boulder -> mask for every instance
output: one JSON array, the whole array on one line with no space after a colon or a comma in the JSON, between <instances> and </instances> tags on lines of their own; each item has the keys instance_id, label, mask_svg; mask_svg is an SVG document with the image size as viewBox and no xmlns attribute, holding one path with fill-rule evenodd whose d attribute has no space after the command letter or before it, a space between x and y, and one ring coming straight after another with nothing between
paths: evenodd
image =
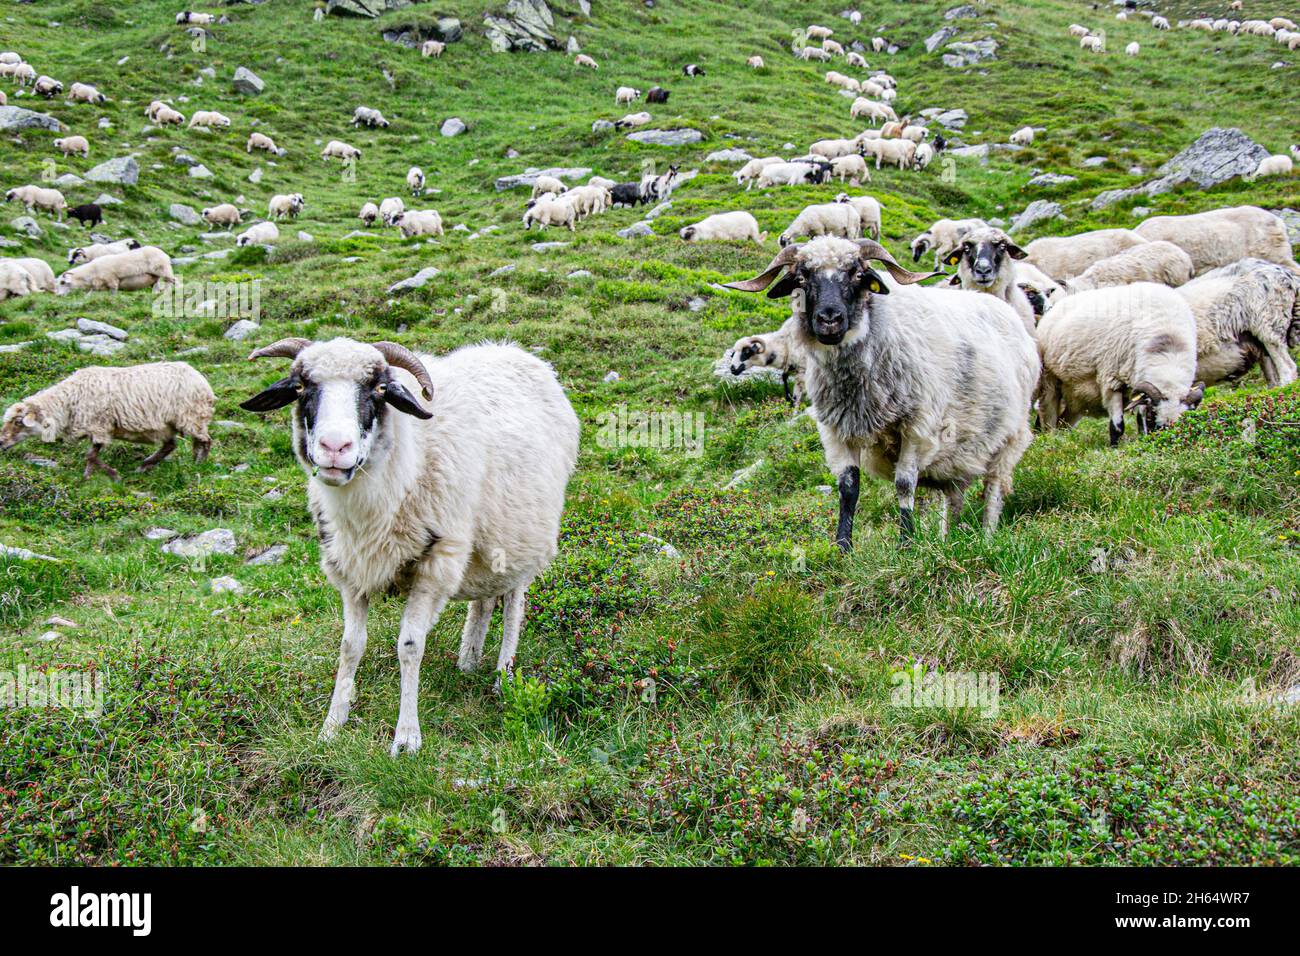
<instances>
[{"instance_id":1,"label":"boulder","mask_svg":"<svg viewBox=\"0 0 1300 956\"><path fill-rule=\"evenodd\" d=\"M244 340L260 329L260 324L244 318L233 323L224 333L224 338L231 341L238 342Z\"/></svg>"},{"instance_id":2,"label":"boulder","mask_svg":"<svg viewBox=\"0 0 1300 956\"><path fill-rule=\"evenodd\" d=\"M975 7L968 5L963 5L949 9L944 13L943 18L945 21L949 21L961 19L971 19L979 17L979 12Z\"/></svg>"},{"instance_id":3,"label":"boulder","mask_svg":"<svg viewBox=\"0 0 1300 956\"><path fill-rule=\"evenodd\" d=\"M989 38L968 42L949 43L946 48L951 52L943 55L942 60L944 65L955 68L970 66L986 60L996 59L997 41Z\"/></svg>"},{"instance_id":4,"label":"boulder","mask_svg":"<svg viewBox=\"0 0 1300 956\"><path fill-rule=\"evenodd\" d=\"M22 216L11 220L10 225L15 231L20 232L33 239L40 239L43 235L43 231L34 219L28 216Z\"/></svg>"},{"instance_id":5,"label":"boulder","mask_svg":"<svg viewBox=\"0 0 1300 956\"><path fill-rule=\"evenodd\" d=\"M234 73L232 84L235 92L246 95L259 95L265 90L265 82L248 68L240 66Z\"/></svg>"},{"instance_id":6,"label":"boulder","mask_svg":"<svg viewBox=\"0 0 1300 956\"><path fill-rule=\"evenodd\" d=\"M959 32L958 28L951 26L942 26L924 41L927 53L932 53L936 49L954 38Z\"/></svg>"},{"instance_id":7,"label":"boulder","mask_svg":"<svg viewBox=\"0 0 1300 956\"><path fill-rule=\"evenodd\" d=\"M94 167L85 174L86 179L93 182L123 185L135 185L139 178L139 166L134 157L129 156L111 159Z\"/></svg>"},{"instance_id":8,"label":"boulder","mask_svg":"<svg viewBox=\"0 0 1300 956\"><path fill-rule=\"evenodd\" d=\"M592 172L591 168L581 167L554 167L543 169L530 169L521 174L498 178L495 182L495 190L502 191L522 186L532 187L540 176L546 176L575 182L587 178Z\"/></svg>"},{"instance_id":9,"label":"boulder","mask_svg":"<svg viewBox=\"0 0 1300 956\"><path fill-rule=\"evenodd\" d=\"M234 554L237 544L234 533L228 529L218 528L198 534L175 538L163 545L162 550L166 553L180 557L204 557L217 554L224 555Z\"/></svg>"},{"instance_id":10,"label":"boulder","mask_svg":"<svg viewBox=\"0 0 1300 956\"><path fill-rule=\"evenodd\" d=\"M742 149L731 148L717 151L711 153L705 157L705 162L738 163L744 163L749 161L753 158L749 153Z\"/></svg>"},{"instance_id":11,"label":"boulder","mask_svg":"<svg viewBox=\"0 0 1300 956\"><path fill-rule=\"evenodd\" d=\"M57 132L62 129L60 122L55 118L47 114L24 109L18 106L0 106L0 132L14 132L30 129L44 129Z\"/></svg>"},{"instance_id":12,"label":"boulder","mask_svg":"<svg viewBox=\"0 0 1300 956\"><path fill-rule=\"evenodd\" d=\"M494 52L526 51L537 52L562 49L562 44L553 36L554 17L545 0L509 0L503 15L498 16L489 14L484 16L485 34Z\"/></svg>"},{"instance_id":13,"label":"boulder","mask_svg":"<svg viewBox=\"0 0 1300 956\"><path fill-rule=\"evenodd\" d=\"M1262 159L1270 155L1267 149L1249 138L1240 129L1215 127L1206 131L1194 142L1156 170L1157 178L1132 188L1109 190L1101 193L1091 202L1091 208L1097 210L1138 195L1154 196L1166 193L1185 182L1191 182L1203 189L1208 189L1234 178L1252 173Z\"/></svg>"},{"instance_id":14,"label":"boulder","mask_svg":"<svg viewBox=\"0 0 1300 956\"><path fill-rule=\"evenodd\" d=\"M430 280L439 274L439 270L433 267L426 267L407 279L399 281L388 288L387 292L391 295L400 293L423 287Z\"/></svg>"},{"instance_id":15,"label":"boulder","mask_svg":"<svg viewBox=\"0 0 1300 956\"><path fill-rule=\"evenodd\" d=\"M439 17L434 25L422 25L400 30L385 30L381 35L385 41L415 50L428 40L436 40L448 44L460 41L463 37L463 31L460 21L453 17Z\"/></svg>"},{"instance_id":16,"label":"boulder","mask_svg":"<svg viewBox=\"0 0 1300 956\"><path fill-rule=\"evenodd\" d=\"M704 137L702 133L696 130L688 128L660 129L642 130L628 134L626 138L630 141L651 145L666 146L679 146L691 144L702 141Z\"/></svg>"},{"instance_id":17,"label":"boulder","mask_svg":"<svg viewBox=\"0 0 1300 956\"><path fill-rule=\"evenodd\" d=\"M1043 221L1056 218L1063 218L1062 206L1058 203L1045 200L1035 200L1019 215L1015 217L1008 230L1009 234L1015 234Z\"/></svg>"},{"instance_id":18,"label":"boulder","mask_svg":"<svg viewBox=\"0 0 1300 956\"><path fill-rule=\"evenodd\" d=\"M169 208L169 214L172 219L188 226L195 226L200 225L203 221L201 215L191 207L187 205L178 203L173 203Z\"/></svg>"},{"instance_id":19,"label":"boulder","mask_svg":"<svg viewBox=\"0 0 1300 956\"><path fill-rule=\"evenodd\" d=\"M77 321L77 329L86 335L105 335L118 341L126 341L129 335L124 329L106 323L79 317Z\"/></svg>"},{"instance_id":20,"label":"boulder","mask_svg":"<svg viewBox=\"0 0 1300 956\"><path fill-rule=\"evenodd\" d=\"M1043 173L1031 178L1026 185L1038 187L1048 187L1060 185L1076 181L1076 177L1067 174Z\"/></svg>"},{"instance_id":21,"label":"boulder","mask_svg":"<svg viewBox=\"0 0 1300 956\"><path fill-rule=\"evenodd\" d=\"M377 18L383 13L412 6L413 0L328 0L325 9L326 14Z\"/></svg>"},{"instance_id":22,"label":"boulder","mask_svg":"<svg viewBox=\"0 0 1300 956\"><path fill-rule=\"evenodd\" d=\"M460 134L466 131L467 127L466 123L458 117L453 117L446 120L442 125L440 129L441 135L445 137L452 137Z\"/></svg>"},{"instance_id":23,"label":"boulder","mask_svg":"<svg viewBox=\"0 0 1300 956\"><path fill-rule=\"evenodd\" d=\"M617 231L617 235L623 238L628 239L650 236L653 235L653 230L649 221L640 221Z\"/></svg>"}]
</instances>

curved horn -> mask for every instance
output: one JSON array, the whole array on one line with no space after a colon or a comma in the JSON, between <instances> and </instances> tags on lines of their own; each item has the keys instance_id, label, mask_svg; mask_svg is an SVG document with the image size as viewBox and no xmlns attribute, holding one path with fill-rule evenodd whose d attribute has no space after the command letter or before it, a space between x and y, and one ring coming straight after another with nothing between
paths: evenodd
<instances>
[{"instance_id":1,"label":"curved horn","mask_svg":"<svg viewBox=\"0 0 1300 956\"><path fill-rule=\"evenodd\" d=\"M267 346L255 350L248 356L248 360L270 357L278 357L295 358L301 350L312 344L312 340L304 338L285 338Z\"/></svg>"},{"instance_id":2,"label":"curved horn","mask_svg":"<svg viewBox=\"0 0 1300 956\"><path fill-rule=\"evenodd\" d=\"M941 272L923 273L912 272L902 267L882 245L872 239L858 239L856 241L860 249L860 257L865 260L875 260L881 262L895 280L902 284L913 284L937 276L946 274Z\"/></svg>"},{"instance_id":3,"label":"curved horn","mask_svg":"<svg viewBox=\"0 0 1300 956\"><path fill-rule=\"evenodd\" d=\"M1142 393L1149 397L1153 402L1162 402L1166 400L1166 397L1162 391L1148 381L1144 380L1133 385L1131 391L1135 393Z\"/></svg>"},{"instance_id":4,"label":"curved horn","mask_svg":"<svg viewBox=\"0 0 1300 956\"><path fill-rule=\"evenodd\" d=\"M751 279L728 283L724 283L722 287L749 292L759 292L767 288L781 271L793 262L801 245L791 244L782 248L780 252L775 256L764 271Z\"/></svg>"},{"instance_id":5,"label":"curved horn","mask_svg":"<svg viewBox=\"0 0 1300 956\"><path fill-rule=\"evenodd\" d=\"M381 353L390 365L408 371L414 376L421 387L423 396L426 401L432 400L433 394L433 385L427 370L421 360L413 353L404 347L396 343L388 341L376 342L370 344Z\"/></svg>"}]
</instances>

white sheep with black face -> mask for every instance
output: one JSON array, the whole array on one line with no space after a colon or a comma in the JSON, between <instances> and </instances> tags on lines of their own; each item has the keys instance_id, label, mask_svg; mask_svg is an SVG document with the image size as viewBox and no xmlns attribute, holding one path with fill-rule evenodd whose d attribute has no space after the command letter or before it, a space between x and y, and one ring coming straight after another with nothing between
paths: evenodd
<instances>
[{"instance_id":1,"label":"white sheep with black face","mask_svg":"<svg viewBox=\"0 0 1300 956\"><path fill-rule=\"evenodd\" d=\"M418 197L423 191L425 183L425 175L420 167L412 166L408 171L406 178L407 185L411 192L413 197Z\"/></svg>"},{"instance_id":2,"label":"white sheep with black face","mask_svg":"<svg viewBox=\"0 0 1300 956\"><path fill-rule=\"evenodd\" d=\"M961 287L966 290L986 293L995 296L1010 305L1021 319L1032 338L1035 331L1034 311L1026 294L1017 281L1016 262L1026 258L1026 253L1002 230L988 225L969 230L956 246L941 253L939 257L944 264L957 267Z\"/></svg>"},{"instance_id":3,"label":"white sheep with black face","mask_svg":"<svg viewBox=\"0 0 1300 956\"><path fill-rule=\"evenodd\" d=\"M918 262L927 251L933 250L936 271L941 267L941 254L956 246L964 235L971 230L986 225L985 220L973 218L961 220L939 219L913 240L910 246L914 262Z\"/></svg>"},{"instance_id":4,"label":"white sheep with black face","mask_svg":"<svg viewBox=\"0 0 1300 956\"><path fill-rule=\"evenodd\" d=\"M293 360L288 375L241 405L247 410L262 412L293 405L293 450L308 479L307 500L321 540L321 568L342 597L344 623L336 685L320 737L329 740L345 725L353 696L355 674L367 642L366 629L370 597L396 587L407 594L397 642L401 679L400 708L391 754L418 750L422 742L417 709L419 672L427 635L449 601L470 601L460 646L459 667L468 673L479 665L493 609L501 601L505 629L496 669L506 676L512 671L530 583L555 557L566 487L577 460L579 423L550 365L510 343L465 347L444 356L417 355L389 341L371 344L340 338L324 343L289 338L253 352L250 358L279 357Z\"/></svg>"},{"instance_id":5,"label":"white sheep with black face","mask_svg":"<svg viewBox=\"0 0 1300 956\"><path fill-rule=\"evenodd\" d=\"M802 402L805 391L803 368L804 360L801 347L797 340L797 319L792 316L778 329L771 332L740 337L728 351L724 357L731 375L738 377L753 369L772 369L780 372L786 400L797 408Z\"/></svg>"},{"instance_id":6,"label":"white sheep with black face","mask_svg":"<svg viewBox=\"0 0 1300 956\"><path fill-rule=\"evenodd\" d=\"M877 242L825 237L785 247L759 276L726 286L754 293L770 287L768 297L791 296L797 340L807 356L805 375L828 465L839 481L840 509L835 541L844 550L850 549L861 467L895 483L903 538L913 535L916 494L921 487L939 490L947 500L943 528L959 514L967 487L980 476L985 480L984 530L991 534L996 527L1015 466L1030 441L1029 412L1039 372L1038 353L1021 320L1009 306L994 297L943 288L914 288L926 275L908 272ZM871 266L879 261L893 278L889 283Z\"/></svg>"}]
</instances>

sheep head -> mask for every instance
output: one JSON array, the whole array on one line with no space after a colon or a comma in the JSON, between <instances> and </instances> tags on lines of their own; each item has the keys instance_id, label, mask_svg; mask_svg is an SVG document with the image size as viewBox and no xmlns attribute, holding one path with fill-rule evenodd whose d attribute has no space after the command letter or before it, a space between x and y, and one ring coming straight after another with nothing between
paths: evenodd
<instances>
[{"instance_id":1,"label":"sheep head","mask_svg":"<svg viewBox=\"0 0 1300 956\"><path fill-rule=\"evenodd\" d=\"M879 262L900 285L917 283L934 275L912 272L899 265L883 246L870 239L849 240L833 237L820 237L809 242L785 246L762 273L750 279L724 285L740 291L757 292L766 289L769 299L792 295L795 312L802 315L808 333L823 345L838 345L861 320L871 296L889 294L883 279L868 263Z\"/></svg>"},{"instance_id":2,"label":"sheep head","mask_svg":"<svg viewBox=\"0 0 1300 956\"><path fill-rule=\"evenodd\" d=\"M959 245L942 253L939 257L944 264L960 267L963 280L969 279L973 285L987 287L996 284L1008 257L1017 260L1026 259L1027 253L1012 241L1006 233L994 227L987 227L970 231L963 236Z\"/></svg>"}]
</instances>

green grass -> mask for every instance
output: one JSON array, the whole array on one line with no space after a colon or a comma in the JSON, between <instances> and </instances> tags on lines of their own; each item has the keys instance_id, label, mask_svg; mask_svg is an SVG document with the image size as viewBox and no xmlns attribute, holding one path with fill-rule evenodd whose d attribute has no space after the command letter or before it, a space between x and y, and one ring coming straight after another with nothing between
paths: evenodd
<instances>
[{"instance_id":1,"label":"green grass","mask_svg":"<svg viewBox=\"0 0 1300 956\"><path fill-rule=\"evenodd\" d=\"M0 153L4 188L39 179L52 156L56 175L134 152L141 182L118 189L103 232L135 235L181 257L215 249L166 217L169 205L234 201L260 212L274 192L304 192L308 210L271 255L255 248L180 268L186 281L262 281L262 329L247 343L226 342L222 319L155 316L148 294L45 296L0 303L0 344L41 343L0 356L0 401L6 406L92 360L43 336L87 316L131 331L116 365L188 356L219 395L213 459L196 468L182 451L148 476L132 473L145 449L118 443L104 457L125 479L80 481L82 447L29 443L0 458L0 541L59 558L58 564L0 559L0 671L96 670L107 675L103 716L0 708L0 863L563 864L1296 863L1297 715L1260 698L1300 681L1299 388L1269 394L1256 373L1160 435L1109 449L1101 421L1036 439L1020 466L999 534L984 542L973 503L946 543L927 515L914 548L897 550L892 488L864 486L853 557L830 547L835 505L813 423L790 415L777 386L717 384L709 366L731 340L784 319L780 304L712 287L760 268L776 247L680 243L675 229L719 209L748 208L774 237L804 205L840 191L834 186L742 193L707 153L734 145L763 156L852 131L847 102L787 51L790 30L821 21L849 39L885 34L904 50L867 58L899 78L900 108L965 107L965 142L1001 141L1025 123L1048 127L1030 149L989 162L872 175L894 253L938 216L1009 217L1042 194L1064 204L1063 231L1132 224L1135 203L1169 214L1240 203L1300 208L1300 179L1239 182L1089 210L1098 191L1134 184L1212 125L1235 126L1280 153L1295 137L1285 111L1296 68L1269 69L1284 53L1262 38L1157 31L1066 0L989 5L960 38L997 37L1000 58L967 71L944 69L921 45L955 1L877 4L859 29L835 16L843 6L776 0L595 3L589 20L568 0L555 3L561 37L573 33L602 69L577 70L565 54L491 56L479 29L485 5L457 0L367 20L312 21L310 2L231 6L205 51L194 50L161 1L7 5L1 41L59 80L93 82L111 98L103 107L44 105L92 144L91 160L63 160L36 131ZM517 681L495 696L490 673L465 677L454 666L462 610L453 606L431 635L421 680L422 752L397 761L388 756L398 697L395 597L375 601L353 720L328 747L314 740L329 699L341 623L338 596L324 579L284 416L246 415L236 405L276 375L243 359L251 347L287 335L391 338L435 353L486 338L511 338L553 362L585 427L556 562L531 590ZM615 179L633 178L645 161L699 170L641 241L615 236L645 211L617 209L562 235L521 231L524 191L496 192L493 180L531 166L582 165ZM449 231L434 244L404 242L390 230L350 239L361 202L402 194L408 166L421 165ZM699 128L705 142L679 150L639 146L590 125L622 114L611 94L621 84L672 90L654 125ZM702 415L704 450L601 447L598 422L616 409ZM892 705L899 673L997 675L998 713ZM437 14L460 16L467 36L435 61L382 41L380 30ZM143 131L145 103L178 95L233 117L230 132ZM143 531L232 529L238 553L195 563L165 555ZM1082 54L1064 28L1073 21L1106 26L1113 51L1138 38L1142 56ZM11 252L60 262L85 231L50 228ZM353 183L318 153L334 137L364 150ZM241 100L227 85L240 64L267 80L263 96ZM357 132L346 124L357 104L381 107L392 128ZM387 286L431 264L441 273L422 289L394 299ZM273 162L242 147L254 127L290 151ZM244 557L276 542L289 546L283 565L245 566ZM1024 185L1040 169L1079 177L1044 194ZM216 174L196 181L171 159L177 146ZM235 575L244 594L213 594L212 578ZM460 138L437 134L451 115L470 124ZM744 489L720 488L761 458ZM77 622L45 642L52 614ZM105 191L90 185L67 191L74 204ZM709 75L688 81L679 69L693 60ZM536 254L539 238L571 244Z\"/></svg>"}]
</instances>

